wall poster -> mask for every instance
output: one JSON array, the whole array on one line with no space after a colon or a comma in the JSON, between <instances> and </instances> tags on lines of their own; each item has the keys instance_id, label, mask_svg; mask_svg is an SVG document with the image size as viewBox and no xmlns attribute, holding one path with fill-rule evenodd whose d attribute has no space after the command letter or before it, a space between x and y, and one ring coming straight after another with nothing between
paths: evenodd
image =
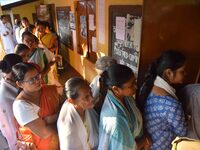
<instances>
[{"instance_id":1,"label":"wall poster","mask_svg":"<svg viewBox=\"0 0 200 150\"><path fill-rule=\"evenodd\" d=\"M137 76L138 73L139 61L140 41L141 37L141 29L142 23L141 25L142 7L140 6L111 6L109 11L110 11L109 17L110 17L109 21L110 19L109 28L110 26L109 40L110 46L109 44L110 50L110 55L116 59L120 64L126 65L132 69L136 76ZM122 11L116 11L117 9Z\"/></svg>"},{"instance_id":2,"label":"wall poster","mask_svg":"<svg viewBox=\"0 0 200 150\"><path fill-rule=\"evenodd\" d=\"M84 15L80 16L80 22L81 32L81 36L84 38L88 37L87 36L87 29L86 20L86 16L82 16Z\"/></svg>"},{"instance_id":3,"label":"wall poster","mask_svg":"<svg viewBox=\"0 0 200 150\"><path fill-rule=\"evenodd\" d=\"M61 42L68 47L68 48L73 49L72 36L72 32L70 28L70 7L57 7L56 10L58 25L59 35L61 39Z\"/></svg>"},{"instance_id":4,"label":"wall poster","mask_svg":"<svg viewBox=\"0 0 200 150\"><path fill-rule=\"evenodd\" d=\"M49 4L45 5L37 5L36 8L36 14L32 14L33 16L33 22L36 22L37 20L44 21L49 23L51 29L54 30L55 26L55 5L53 4ZM37 16L34 16L35 15Z\"/></svg>"},{"instance_id":5,"label":"wall poster","mask_svg":"<svg viewBox=\"0 0 200 150\"><path fill-rule=\"evenodd\" d=\"M70 17L70 26L71 30L75 30L76 26L75 21L76 23L75 18L75 16L73 11L70 11L70 15L69 13Z\"/></svg>"}]
</instances>

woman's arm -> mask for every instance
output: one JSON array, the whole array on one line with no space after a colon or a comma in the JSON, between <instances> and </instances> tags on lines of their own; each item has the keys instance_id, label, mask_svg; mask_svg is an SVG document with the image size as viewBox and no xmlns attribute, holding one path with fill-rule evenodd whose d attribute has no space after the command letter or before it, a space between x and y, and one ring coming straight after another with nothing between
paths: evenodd
<instances>
[{"instance_id":1,"label":"woman's arm","mask_svg":"<svg viewBox=\"0 0 200 150\"><path fill-rule=\"evenodd\" d=\"M45 123L49 125L52 124L56 123L59 115L59 112L57 112L57 113L50 116L45 117L44 119Z\"/></svg>"},{"instance_id":2,"label":"woman's arm","mask_svg":"<svg viewBox=\"0 0 200 150\"><path fill-rule=\"evenodd\" d=\"M49 125L45 123L45 121L40 118L37 119L32 121L25 125L25 127L28 127L33 133L37 135L41 138L44 139L50 136L51 135L56 133L56 129L53 125Z\"/></svg>"},{"instance_id":3,"label":"woman's arm","mask_svg":"<svg viewBox=\"0 0 200 150\"><path fill-rule=\"evenodd\" d=\"M168 110L167 115L167 121L171 124L173 132L178 136L185 136L187 131L186 125L185 118L183 111L182 106L180 103L175 101L176 102L172 103L171 108Z\"/></svg>"}]
</instances>

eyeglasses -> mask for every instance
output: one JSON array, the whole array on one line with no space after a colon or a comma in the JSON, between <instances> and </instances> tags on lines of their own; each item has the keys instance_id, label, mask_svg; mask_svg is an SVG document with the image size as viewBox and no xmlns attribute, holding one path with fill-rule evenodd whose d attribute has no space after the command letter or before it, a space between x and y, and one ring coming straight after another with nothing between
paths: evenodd
<instances>
[{"instance_id":1,"label":"eyeglasses","mask_svg":"<svg viewBox=\"0 0 200 150\"><path fill-rule=\"evenodd\" d=\"M35 83L41 79L41 74L37 74L36 76L26 81L22 81L22 82L27 83L31 85L35 84Z\"/></svg>"}]
</instances>

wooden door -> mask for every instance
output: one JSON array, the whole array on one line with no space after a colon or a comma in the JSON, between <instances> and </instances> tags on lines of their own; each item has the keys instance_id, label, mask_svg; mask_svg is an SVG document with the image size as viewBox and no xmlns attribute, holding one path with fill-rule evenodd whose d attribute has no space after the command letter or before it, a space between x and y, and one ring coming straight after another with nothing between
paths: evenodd
<instances>
[{"instance_id":1,"label":"wooden door","mask_svg":"<svg viewBox=\"0 0 200 150\"><path fill-rule=\"evenodd\" d=\"M174 1L148 0L144 0L143 13L143 23L141 44L140 67L140 73L144 72L144 68L156 58L160 55L160 53L166 50L170 49L174 49L179 51L185 54L187 58L187 62L188 66L186 67L187 73L187 82L194 82L196 78L200 65L200 31L200 5L199 1L184 0L180 1ZM141 73L140 76L144 76Z\"/></svg>"}]
</instances>

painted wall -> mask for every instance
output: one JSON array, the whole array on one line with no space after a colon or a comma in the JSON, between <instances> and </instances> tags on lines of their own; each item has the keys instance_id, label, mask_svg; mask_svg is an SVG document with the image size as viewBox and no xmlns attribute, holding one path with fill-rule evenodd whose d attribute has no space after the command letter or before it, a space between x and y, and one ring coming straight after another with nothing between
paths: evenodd
<instances>
[{"instance_id":1,"label":"painted wall","mask_svg":"<svg viewBox=\"0 0 200 150\"><path fill-rule=\"evenodd\" d=\"M62 54L72 67L76 69L84 78L90 82L96 74L95 68L94 64L89 61L84 57L80 55L74 51L70 50L64 50L63 49ZM108 22L108 16L109 18L108 10L110 5L136 5L141 4L142 6L143 0L105 0L105 41L108 41L108 27L109 29ZM67 6L71 6L71 10L74 11L74 4L75 0L69 0L71 1L63 0L44 0L44 3L47 4L55 4L56 7ZM105 42L105 44L100 44L97 39L97 48L99 51L97 52L99 56L109 55L108 54L108 42ZM96 23L98 25L98 15L96 12L96 18L97 16ZM98 38L98 26L97 27L97 36ZM98 4L98 0L96 2L96 4ZM97 8L98 10L98 5Z\"/></svg>"},{"instance_id":2,"label":"painted wall","mask_svg":"<svg viewBox=\"0 0 200 150\"><path fill-rule=\"evenodd\" d=\"M23 17L27 17L32 25L33 22L32 13L36 13L36 9L35 6L41 4L39 3L43 3L43 0L39 0L39 1L29 3L16 7L15 7L11 9L13 14L20 14L21 19Z\"/></svg>"}]
</instances>

